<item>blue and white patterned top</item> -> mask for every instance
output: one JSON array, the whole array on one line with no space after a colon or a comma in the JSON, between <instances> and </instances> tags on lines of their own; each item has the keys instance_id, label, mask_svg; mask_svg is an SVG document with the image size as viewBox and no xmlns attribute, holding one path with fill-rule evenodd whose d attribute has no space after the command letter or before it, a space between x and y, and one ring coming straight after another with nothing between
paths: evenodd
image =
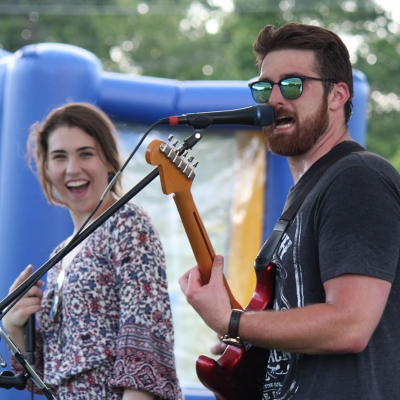
<instances>
[{"instance_id":1,"label":"blue and white patterned top","mask_svg":"<svg viewBox=\"0 0 400 400\"><path fill-rule=\"evenodd\" d=\"M158 235L143 208L128 202L91 235L68 267L62 289L61 312L51 321L48 315L53 302L56 279L61 269L60 262L48 272L48 280L42 302L42 310L37 315L39 327L37 338L38 346L36 371L43 375L43 380L57 393L68 392L68 398L77 398L83 387L93 393L91 399L120 399L124 388L138 389L150 392L158 399L183 399L175 368L172 316L168 294L164 252ZM63 247L62 243L54 250L53 255ZM101 373L95 373L100 367Z\"/></svg>"}]
</instances>

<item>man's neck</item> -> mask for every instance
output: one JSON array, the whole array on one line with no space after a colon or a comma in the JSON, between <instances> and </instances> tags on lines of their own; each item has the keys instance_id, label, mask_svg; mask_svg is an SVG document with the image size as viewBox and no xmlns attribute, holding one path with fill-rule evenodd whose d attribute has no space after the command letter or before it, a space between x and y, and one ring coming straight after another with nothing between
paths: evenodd
<instances>
[{"instance_id":1,"label":"man's neck","mask_svg":"<svg viewBox=\"0 0 400 400\"><path fill-rule=\"evenodd\" d=\"M334 147L338 144L342 142L351 140L351 138L347 127L344 131L335 135L330 135L328 134L323 136L320 141L315 144L313 148L306 153L300 156L288 157L288 162L295 185L299 180L306 172L315 162L326 154Z\"/></svg>"}]
</instances>

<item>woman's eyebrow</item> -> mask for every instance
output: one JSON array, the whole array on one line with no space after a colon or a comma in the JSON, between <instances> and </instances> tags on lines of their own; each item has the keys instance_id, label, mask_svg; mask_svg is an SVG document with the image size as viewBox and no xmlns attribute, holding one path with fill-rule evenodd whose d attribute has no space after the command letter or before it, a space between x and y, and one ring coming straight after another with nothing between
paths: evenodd
<instances>
[{"instance_id":1,"label":"woman's eyebrow","mask_svg":"<svg viewBox=\"0 0 400 400\"><path fill-rule=\"evenodd\" d=\"M96 151L96 148L91 146L84 146L77 149L75 150L78 152L89 150ZM68 151L61 149L55 149L50 152L50 154L56 154L65 153Z\"/></svg>"},{"instance_id":2,"label":"woman's eyebrow","mask_svg":"<svg viewBox=\"0 0 400 400\"><path fill-rule=\"evenodd\" d=\"M77 151L92 150L96 150L96 148L92 146L83 146L85 147L81 147L77 149Z\"/></svg>"}]
</instances>

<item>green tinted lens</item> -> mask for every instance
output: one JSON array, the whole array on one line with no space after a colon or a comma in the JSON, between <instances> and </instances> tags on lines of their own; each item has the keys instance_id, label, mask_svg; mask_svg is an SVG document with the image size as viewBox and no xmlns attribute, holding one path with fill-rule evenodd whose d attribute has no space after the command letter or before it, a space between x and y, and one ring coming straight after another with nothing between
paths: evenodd
<instances>
[{"instance_id":1,"label":"green tinted lens","mask_svg":"<svg viewBox=\"0 0 400 400\"><path fill-rule=\"evenodd\" d=\"M291 77L293 78L289 78L283 79L280 83L280 89L283 96L288 99L295 99L299 97L302 93L303 88L302 81L300 78L296 77Z\"/></svg>"},{"instance_id":2,"label":"green tinted lens","mask_svg":"<svg viewBox=\"0 0 400 400\"><path fill-rule=\"evenodd\" d=\"M271 95L272 89L272 84L268 82L257 82L251 86L251 90L253 98L257 103L263 103L268 102L269 99Z\"/></svg>"}]
</instances>

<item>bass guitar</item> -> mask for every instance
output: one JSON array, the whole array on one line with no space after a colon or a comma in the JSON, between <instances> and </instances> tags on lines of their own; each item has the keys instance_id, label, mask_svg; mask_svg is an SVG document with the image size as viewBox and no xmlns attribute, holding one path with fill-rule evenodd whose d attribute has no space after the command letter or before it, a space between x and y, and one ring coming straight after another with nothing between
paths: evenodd
<instances>
[{"instance_id":1,"label":"bass guitar","mask_svg":"<svg viewBox=\"0 0 400 400\"><path fill-rule=\"evenodd\" d=\"M172 194L199 268L203 281L208 284L210 278L212 265L215 255L214 250L199 214L190 191L192 183L195 177L195 164L191 165L193 157L180 156L176 147L157 139L149 144L146 153L146 161L150 164L158 167L163 194ZM199 379L206 388L213 392L218 400L261 400L265 378L267 373L267 366L269 355L269 351L245 343L243 347L228 345L223 354L216 360L204 355L199 356L196 363L196 371ZM272 307L275 275L275 269L273 264L269 264L262 272L256 272L256 287L253 295L249 303L243 310L247 311L260 311ZM241 305L235 299L225 279L223 280L229 296L232 308L242 309Z\"/></svg>"}]
</instances>

